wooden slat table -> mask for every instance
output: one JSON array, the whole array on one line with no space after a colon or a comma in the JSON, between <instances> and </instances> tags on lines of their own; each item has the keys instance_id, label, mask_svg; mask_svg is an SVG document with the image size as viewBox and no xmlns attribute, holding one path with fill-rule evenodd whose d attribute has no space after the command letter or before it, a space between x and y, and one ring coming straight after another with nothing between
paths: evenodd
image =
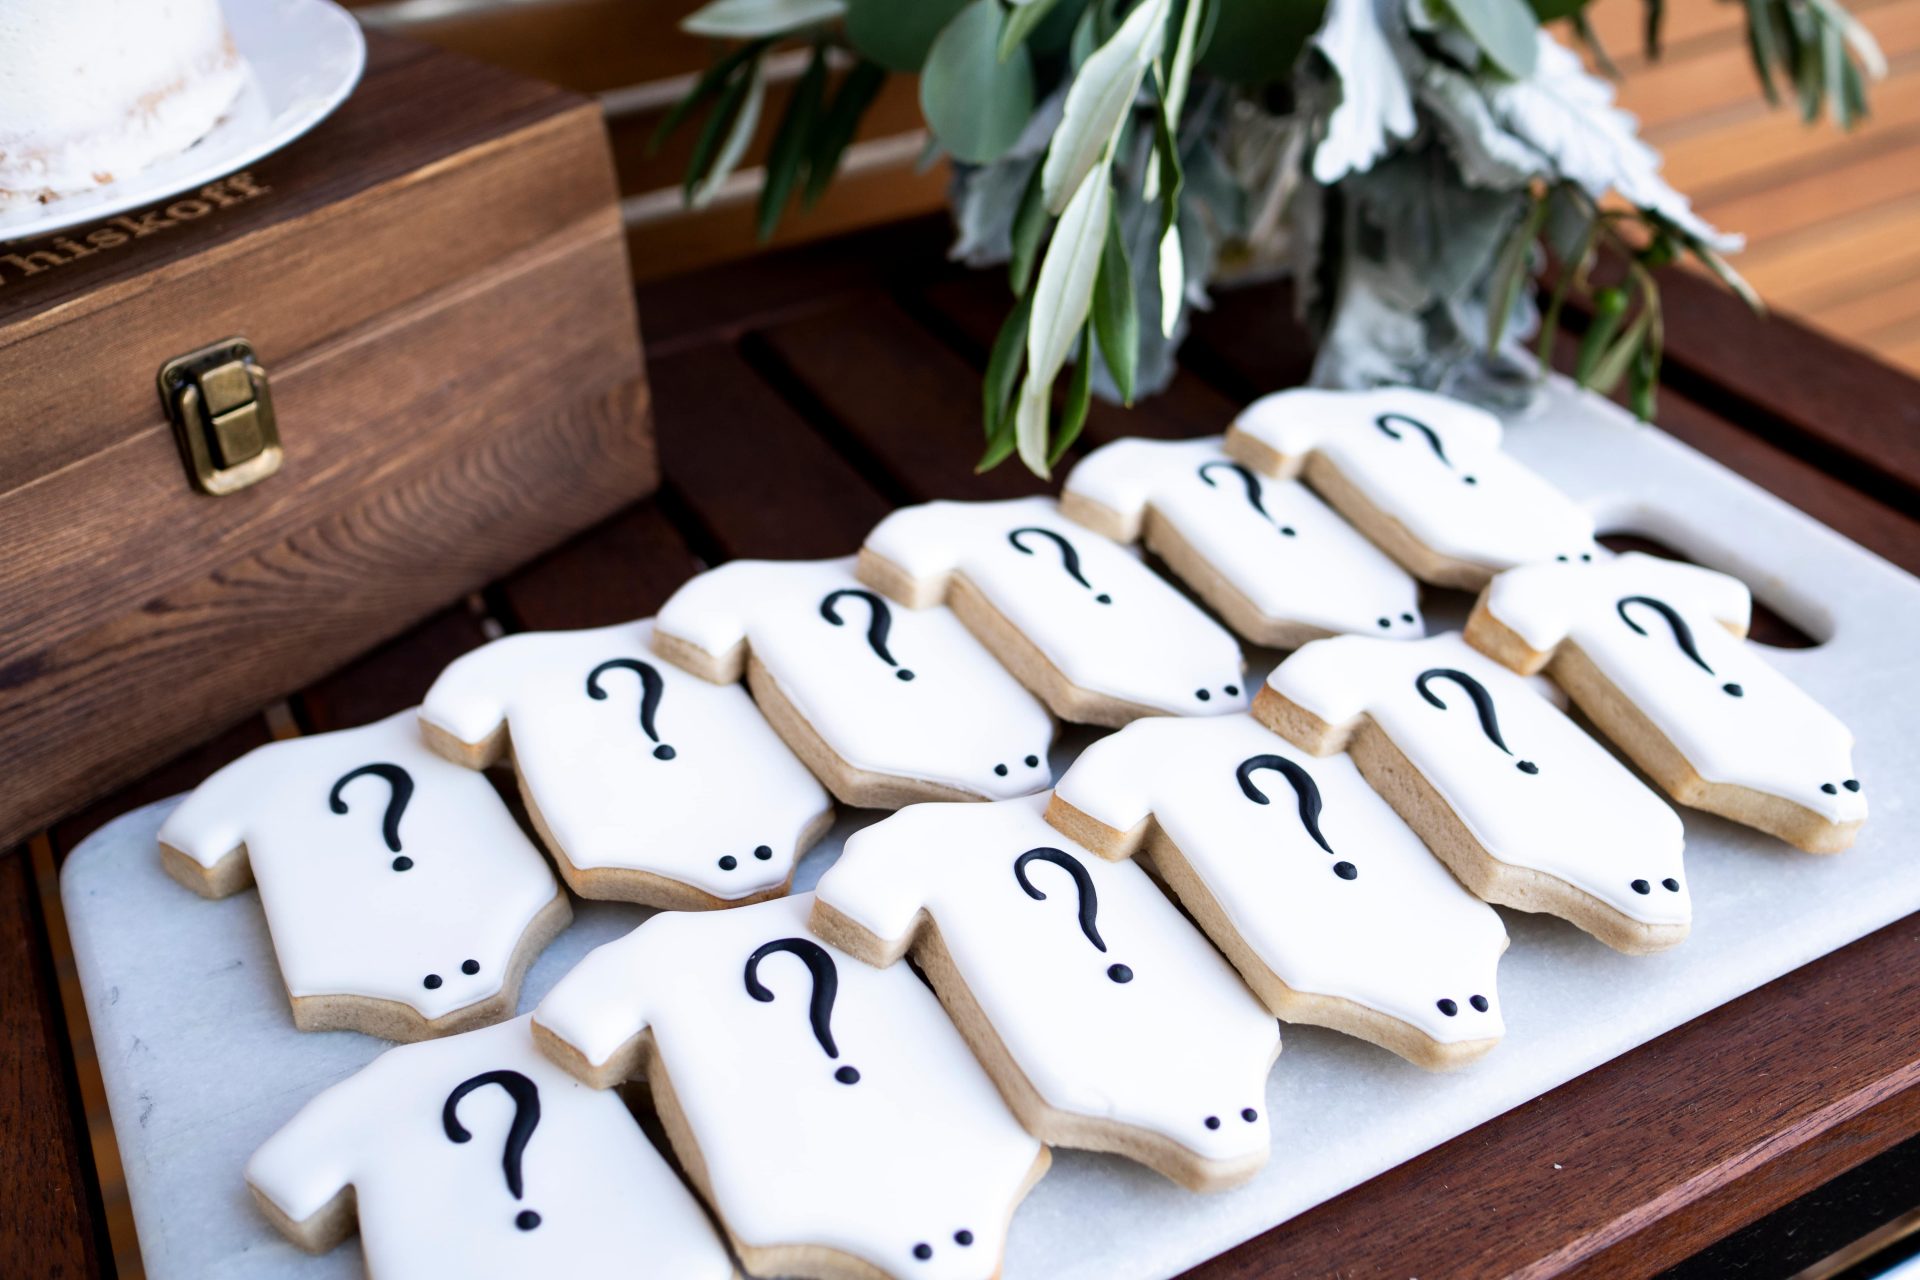
<instances>
[{"instance_id":1,"label":"wooden slat table","mask_svg":"<svg viewBox=\"0 0 1920 1280\"><path fill-rule=\"evenodd\" d=\"M212 769L268 738L357 724L412 704L447 660L503 631L578 627L651 614L692 571L733 556L812 557L845 554L892 505L944 496L1002 497L1044 487L1011 466L977 479L977 379L1006 298L997 273L967 274L943 263L944 224L932 218L644 286L640 294L666 482L662 492L184 756L0 859L0 1269L0 1275L86 1277L136 1271L75 989L62 990L63 934L53 880L59 859L97 825L138 804L194 785ZM1882 930L1510 1112L1200 1268L1198 1276L1639 1275L1658 1272L1920 1130L1920 923L1911 919ZM1669 280L1672 351L1660 419L1669 430L1909 570L1920 570L1920 385L1782 319L1761 323L1689 276ZM1128 413L1097 406L1080 451L1124 433L1175 436L1220 430L1239 402L1302 377L1309 352L1278 285L1226 293L1199 323L1174 388Z\"/></svg>"}]
</instances>

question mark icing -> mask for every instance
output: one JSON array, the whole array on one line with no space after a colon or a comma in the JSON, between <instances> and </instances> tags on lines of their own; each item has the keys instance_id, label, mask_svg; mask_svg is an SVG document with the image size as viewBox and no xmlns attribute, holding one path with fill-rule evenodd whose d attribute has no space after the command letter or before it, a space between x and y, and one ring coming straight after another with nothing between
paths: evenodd
<instances>
[{"instance_id":1,"label":"question mark icing","mask_svg":"<svg viewBox=\"0 0 1920 1280\"><path fill-rule=\"evenodd\" d=\"M1397 422L1422 434L1438 460L1451 470L1453 466L1438 436L1429 425L1405 414L1393 412L1379 414L1374 421L1374 425L1385 434L1396 441L1401 441L1405 437L1391 425ZM1477 485L1477 477L1468 474L1461 477L1464 484Z\"/></svg>"},{"instance_id":2,"label":"question mark icing","mask_svg":"<svg viewBox=\"0 0 1920 1280\"><path fill-rule=\"evenodd\" d=\"M817 943L803 938L789 937L762 944L751 953L744 970L744 981L747 992L756 1002L773 1003L775 994L759 980L758 971L761 961L771 954L786 952L799 957L807 967L812 979L812 994L809 1006L809 1017L814 1036L828 1057L837 1061L839 1054L831 1029L831 1015L837 995L838 977L836 965L830 954ZM850 1086L861 1079L859 1071L851 1065L842 1065L834 1072L834 1079Z\"/></svg>"},{"instance_id":3,"label":"question mark icing","mask_svg":"<svg viewBox=\"0 0 1920 1280\"><path fill-rule=\"evenodd\" d=\"M1063 570L1078 584L1090 591L1092 587L1081 571L1078 552L1066 538L1054 531L1040 527L1029 526L1013 529L1007 535L1009 543L1024 554L1033 555L1034 551L1019 540L1023 534L1034 534L1052 541L1060 551ZM1097 602L1106 605L1112 603L1111 596L1105 593L1097 593L1094 597Z\"/></svg>"},{"instance_id":4,"label":"question mark icing","mask_svg":"<svg viewBox=\"0 0 1920 1280\"><path fill-rule=\"evenodd\" d=\"M1480 682L1467 673L1451 668L1432 668L1421 673L1416 680L1416 687L1421 696L1432 706L1445 710L1447 705L1428 687L1435 680L1448 680L1464 690L1472 700L1484 735L1505 754L1512 756L1513 752L1503 740L1491 695ZM1517 760L1516 767L1525 774L1534 775L1539 772L1538 766L1529 760Z\"/></svg>"},{"instance_id":5,"label":"question mark icing","mask_svg":"<svg viewBox=\"0 0 1920 1280\"><path fill-rule=\"evenodd\" d=\"M1635 633L1643 636L1649 633L1628 614L1628 605L1644 605L1658 612L1669 625L1676 645L1692 662L1710 675L1716 674L1699 653L1690 628L1677 611L1663 601L1644 595L1622 597L1616 604L1616 611L1623 622ZM1733 697L1742 697L1745 691L1739 683L1728 682L1721 685L1723 692Z\"/></svg>"},{"instance_id":6,"label":"question mark icing","mask_svg":"<svg viewBox=\"0 0 1920 1280\"><path fill-rule=\"evenodd\" d=\"M639 676L642 686L642 697L639 715L641 726L650 740L656 743L653 755L663 761L675 759L676 753L672 746L661 743L655 725L655 716L663 694L664 682L657 669L647 662L626 658L616 658L601 663L588 674L585 686L587 694L595 700L606 700L609 695L599 682L602 674L614 669L631 670Z\"/></svg>"},{"instance_id":7,"label":"question mark icing","mask_svg":"<svg viewBox=\"0 0 1920 1280\"><path fill-rule=\"evenodd\" d=\"M1075 883L1078 896L1078 917L1081 931L1098 951L1106 954L1107 946L1097 930L1097 895L1091 877L1081 862L1063 850L1052 847L1037 847L1020 854L1014 861L1013 867L1015 879L1030 898L1044 901L1048 895L1032 883L1028 876L1027 865L1036 860L1051 863L1066 870ZM1120 962L1108 966L1107 973L1112 982L1124 984L1131 981L1134 975L1130 967Z\"/></svg>"},{"instance_id":8,"label":"question mark icing","mask_svg":"<svg viewBox=\"0 0 1920 1280\"><path fill-rule=\"evenodd\" d=\"M1272 522L1273 518L1264 505L1263 490L1260 480L1250 469L1235 462L1216 460L1201 464L1197 470L1198 477L1210 487L1219 487L1210 473L1216 469L1224 469L1235 473L1242 483L1248 504L1263 518ZM1275 525L1279 532L1286 537L1296 536L1296 530L1290 525Z\"/></svg>"},{"instance_id":9,"label":"question mark icing","mask_svg":"<svg viewBox=\"0 0 1920 1280\"><path fill-rule=\"evenodd\" d=\"M347 784L364 775L376 776L388 782L391 794L382 819L382 834L389 850L399 855L402 847L398 826L412 796L415 784L407 770L396 764L380 762L365 765L350 771L336 781L329 795L329 809L336 815L348 815L349 808L342 794ZM395 872L404 872L414 865L411 858L397 855L390 864Z\"/></svg>"},{"instance_id":10,"label":"question mark icing","mask_svg":"<svg viewBox=\"0 0 1920 1280\"><path fill-rule=\"evenodd\" d=\"M1262 805L1270 804L1270 799L1252 780L1252 774L1262 770L1279 771L1296 793L1300 822L1309 835L1326 853L1333 855L1334 851L1320 830L1319 819L1322 808L1322 797L1317 784L1310 774L1297 763L1282 756L1271 754L1261 754L1242 761L1236 769L1236 778L1243 793L1249 800ZM1344 881L1357 878L1357 868L1350 862L1341 859L1333 865L1333 872Z\"/></svg>"},{"instance_id":11,"label":"question mark icing","mask_svg":"<svg viewBox=\"0 0 1920 1280\"><path fill-rule=\"evenodd\" d=\"M890 653L887 643L892 624L891 610L885 601L875 593L863 589L843 588L832 592L822 599L818 610L822 617L835 626L844 626L844 621L835 607L837 601L847 597L857 598L867 604L870 612L867 640L874 653L895 670L896 679L909 682L915 678L914 671L900 666Z\"/></svg>"},{"instance_id":12,"label":"question mark icing","mask_svg":"<svg viewBox=\"0 0 1920 1280\"><path fill-rule=\"evenodd\" d=\"M443 1106L441 1119L446 1136L455 1143L467 1143L474 1136L458 1119L457 1106L469 1094L481 1088L497 1085L508 1093L515 1105L515 1114L503 1149L502 1164L508 1188L517 1202L523 1198L524 1186L522 1162L525 1149L540 1120L541 1112L538 1087L529 1077L517 1071L502 1069L480 1073L462 1082L449 1094ZM515 1217L515 1224L521 1231L530 1231L541 1225L541 1215L532 1209L523 1209Z\"/></svg>"}]
</instances>

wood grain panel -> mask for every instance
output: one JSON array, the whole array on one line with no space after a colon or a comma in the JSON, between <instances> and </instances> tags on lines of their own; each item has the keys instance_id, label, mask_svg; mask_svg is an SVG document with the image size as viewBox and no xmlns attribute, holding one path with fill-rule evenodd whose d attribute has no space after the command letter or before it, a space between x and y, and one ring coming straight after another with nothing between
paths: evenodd
<instances>
[{"instance_id":1,"label":"wood grain panel","mask_svg":"<svg viewBox=\"0 0 1920 1280\"><path fill-rule=\"evenodd\" d=\"M480 614L471 604L463 602L434 614L425 621L306 687L295 696L294 703L302 728L311 732L328 732L368 724L418 704L435 678L448 663L487 641Z\"/></svg>"},{"instance_id":2,"label":"wood grain panel","mask_svg":"<svg viewBox=\"0 0 1920 1280\"><path fill-rule=\"evenodd\" d=\"M29 860L21 850L0 851L0 1132L6 1133L4 1163L10 1171L0 1218L0 1262L11 1276L73 1280L101 1273L97 1191L89 1186L91 1163L70 1077L70 1056Z\"/></svg>"}]
</instances>

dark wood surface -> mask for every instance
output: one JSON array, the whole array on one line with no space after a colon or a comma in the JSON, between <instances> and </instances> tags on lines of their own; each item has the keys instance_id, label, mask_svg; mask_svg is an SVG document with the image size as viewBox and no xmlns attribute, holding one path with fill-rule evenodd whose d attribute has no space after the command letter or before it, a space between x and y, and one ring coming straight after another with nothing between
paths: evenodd
<instances>
[{"instance_id":1,"label":"dark wood surface","mask_svg":"<svg viewBox=\"0 0 1920 1280\"><path fill-rule=\"evenodd\" d=\"M294 695L270 722L257 716L116 797L55 825L50 838L56 858L112 814L191 784L272 732L313 731L364 721L411 703L445 662L497 630L588 626L650 613L694 570L727 557L843 555L891 505L939 495L1030 492L1037 484L1011 469L971 479L980 444L975 380L1005 297L1000 278L943 265L944 228L931 220L642 288L663 489ZM1807 966L1398 1168L1199 1268L1195 1276L1622 1276L1655 1274L1920 1130L1920 924L1909 919ZM1777 422L1797 412L1903 485L1920 485L1920 465L1872 451L1881 422L1845 413L1853 360L1803 333L1733 314L1741 367L1720 369L1696 351L1661 409L1668 429L1908 569L1920 569L1920 519L1858 481L1784 449ZM92 1163L63 1064L63 1018L34 894L7 890L23 875L18 854L0 861L0 1019L12 1038L1 1050L0 1127L0 1220L54 1269L0 1272L93 1274L109 1266ZM1295 382L1305 368L1304 338L1287 317L1285 290L1264 285L1228 294L1198 325L1175 390L1129 414L1097 409L1084 448L1119 433L1174 435L1216 431L1246 396ZM1748 363L1799 367L1808 399L1748 418L1744 406L1763 388ZM1708 286L1682 278L1669 287L1676 300ZM46 1176L61 1167L80 1171L70 1184Z\"/></svg>"},{"instance_id":2,"label":"dark wood surface","mask_svg":"<svg viewBox=\"0 0 1920 1280\"><path fill-rule=\"evenodd\" d=\"M6 534L0 593L0 844L15 841L337 666L340 661L649 491L657 475L613 173L599 111L589 100L445 52L376 35L366 79L346 105L305 139L218 188L226 201L190 195L64 235L0 246L0 521ZM154 380L164 360L238 334L250 340L270 374L285 461L278 473L241 492L213 499L190 488ZM175 223L140 237L149 218Z\"/></svg>"}]
</instances>

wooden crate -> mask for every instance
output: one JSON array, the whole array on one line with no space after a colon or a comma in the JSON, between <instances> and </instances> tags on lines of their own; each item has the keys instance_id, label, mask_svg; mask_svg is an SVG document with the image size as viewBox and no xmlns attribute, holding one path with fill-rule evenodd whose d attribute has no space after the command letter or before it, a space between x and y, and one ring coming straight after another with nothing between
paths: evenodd
<instances>
[{"instance_id":1,"label":"wooden crate","mask_svg":"<svg viewBox=\"0 0 1920 1280\"><path fill-rule=\"evenodd\" d=\"M617 195L602 116L592 101L442 51L376 34L365 81L342 109L305 140L237 175L137 213L0 249L0 726L0 844L16 839L314 678L657 485L657 467ZM278 473L227 497L195 492L161 401L155 376L168 359L238 334L249 340L269 373L285 460Z\"/></svg>"}]
</instances>

